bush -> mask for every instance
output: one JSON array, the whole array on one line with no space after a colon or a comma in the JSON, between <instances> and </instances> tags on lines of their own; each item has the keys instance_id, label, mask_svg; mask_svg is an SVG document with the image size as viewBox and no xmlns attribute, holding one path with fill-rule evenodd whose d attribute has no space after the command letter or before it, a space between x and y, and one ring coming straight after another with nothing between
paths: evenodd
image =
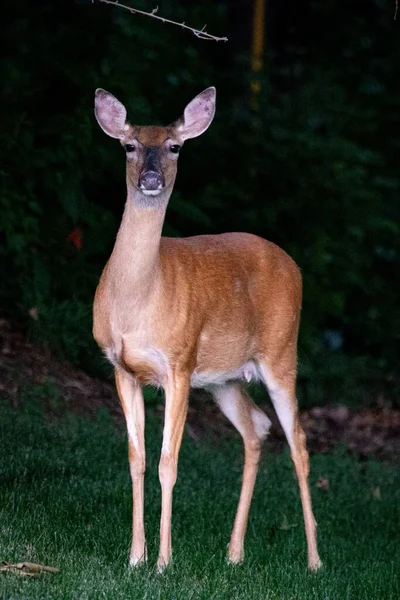
<instances>
[{"instance_id":1,"label":"bush","mask_svg":"<svg viewBox=\"0 0 400 600\"><path fill-rule=\"evenodd\" d=\"M13 18L3 25L3 38L7 46L2 63L1 117L0 276L7 283L0 291L0 304L8 314L28 322L35 335L77 363L96 371L90 323L91 303L98 278L112 247L124 199L124 160L122 151L99 131L92 112L94 88L105 87L127 103L132 120L140 123L171 122L194 95L212 83L218 87L218 108L215 122L202 140L194 140L182 155L176 190L167 215L165 235L185 235L247 229L277 242L295 258L303 272L305 291L300 346L301 374L320 382L323 390L328 382L343 383L343 395L351 378L397 378L399 330L398 294L399 181L396 157L400 138L392 134L399 122L399 100L390 91L400 63L391 33L390 17L381 3L370 1L362 13L344 3L340 8L341 20L330 20L338 10L337 3L313 3L305 14L290 13L287 25L290 37L271 33L270 61L263 82L256 116L248 108L246 61L237 40L226 46L203 42L178 29L105 6L43 2L38 6L24 0L11 9ZM163 7L163 14L195 24L208 23L208 30L229 34L230 4L206 2L188 6L177 2ZM302 35L306 23L325 24L327 17L334 30L331 35ZM279 4L272 2L272 18L280 22ZM374 37L368 32L374 22Z\"/></svg>"}]
</instances>

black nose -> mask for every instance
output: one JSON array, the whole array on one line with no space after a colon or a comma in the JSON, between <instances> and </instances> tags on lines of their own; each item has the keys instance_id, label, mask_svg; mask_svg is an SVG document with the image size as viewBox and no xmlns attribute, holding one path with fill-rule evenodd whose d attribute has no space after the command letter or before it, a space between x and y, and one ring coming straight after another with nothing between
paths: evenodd
<instances>
[{"instance_id":1,"label":"black nose","mask_svg":"<svg viewBox=\"0 0 400 600\"><path fill-rule=\"evenodd\" d=\"M164 178L162 174L156 171L147 171L140 174L139 181L139 187L142 189L152 191L156 190L161 189L165 186Z\"/></svg>"}]
</instances>

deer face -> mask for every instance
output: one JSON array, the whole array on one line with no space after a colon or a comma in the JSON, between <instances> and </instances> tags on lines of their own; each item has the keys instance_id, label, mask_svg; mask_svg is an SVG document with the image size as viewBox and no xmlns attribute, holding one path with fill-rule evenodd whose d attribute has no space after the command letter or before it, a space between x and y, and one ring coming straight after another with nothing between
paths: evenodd
<instances>
[{"instance_id":1,"label":"deer face","mask_svg":"<svg viewBox=\"0 0 400 600\"><path fill-rule=\"evenodd\" d=\"M126 152L127 162L127 179L129 184L147 196L157 196L163 189L172 187L176 178L178 154L183 142L176 134L173 127L130 127L125 137L121 142Z\"/></svg>"},{"instance_id":2,"label":"deer face","mask_svg":"<svg viewBox=\"0 0 400 600\"><path fill-rule=\"evenodd\" d=\"M95 115L100 126L109 136L119 139L126 152L127 162L127 184L137 192L146 196L157 196L164 190L172 190L175 181L179 151L185 140L199 136L207 129L213 118L215 111L215 88L208 88L192 100L187 106L182 117L172 124L166 127L148 126L143 127L132 125L127 121L127 115L125 107L114 96L102 89L96 90L95 101Z\"/></svg>"}]
</instances>

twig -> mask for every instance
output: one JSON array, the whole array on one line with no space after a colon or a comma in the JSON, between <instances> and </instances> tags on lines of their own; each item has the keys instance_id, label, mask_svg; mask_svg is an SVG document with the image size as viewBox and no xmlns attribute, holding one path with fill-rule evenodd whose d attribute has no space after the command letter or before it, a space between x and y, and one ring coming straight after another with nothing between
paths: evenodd
<instances>
[{"instance_id":1,"label":"twig","mask_svg":"<svg viewBox=\"0 0 400 600\"><path fill-rule=\"evenodd\" d=\"M395 0L395 7L394 20L396 20L398 12L398 6L399 8L398 0Z\"/></svg>"},{"instance_id":2,"label":"twig","mask_svg":"<svg viewBox=\"0 0 400 600\"><path fill-rule=\"evenodd\" d=\"M167 19L156 14L158 11L158 6L150 12L143 11L135 8L120 4L118 0L97 0L98 2L116 6L127 10L133 14L137 13L143 15L159 20L165 23L173 24L190 31L197 37L201 39L217 41L228 41L228 37L217 37L210 34L205 31L205 26L200 30L190 27L184 23L180 23ZM96 0L92 0L92 4L93 2Z\"/></svg>"}]
</instances>

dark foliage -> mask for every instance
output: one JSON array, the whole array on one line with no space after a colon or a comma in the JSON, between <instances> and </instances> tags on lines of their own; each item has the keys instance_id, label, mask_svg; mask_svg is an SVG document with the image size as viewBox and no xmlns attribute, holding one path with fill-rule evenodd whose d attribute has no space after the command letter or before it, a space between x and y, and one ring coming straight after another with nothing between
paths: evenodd
<instances>
[{"instance_id":1,"label":"dark foliage","mask_svg":"<svg viewBox=\"0 0 400 600\"><path fill-rule=\"evenodd\" d=\"M166 16L201 27L205 22L209 32L233 38L227 45L204 42L179 29L103 5L47 1L35 3L24 0L8 7L8 18L2 21L1 106L0 279L0 304L5 313L26 321L35 335L89 370L99 370L101 362L91 339L91 301L100 272L112 247L124 200L124 155L117 143L107 139L96 125L92 111L94 88L106 87L129 106L131 119L139 124L168 123L177 117L191 97L209 85L218 87L218 107L215 122L204 137L189 143L182 154L176 190L169 206L165 235L185 235L243 229L271 239L288 251L302 268L305 286L303 320L300 343L301 374L308 378L312 373L314 399L322 394L333 400L375 379L396 384L400 325L398 303L400 282L399 267L400 180L398 170L400 99L395 92L400 64L398 49L398 22L393 20L393 4L384 1L304 3L271 1L267 37L268 57L257 115L250 112L248 92L249 62L246 36L238 34L238 16L243 15L243 24L249 22L248 3L163 2L160 8ZM82 236L82 246L73 234L75 228ZM135 3L149 9L149 2Z\"/></svg>"}]
</instances>

